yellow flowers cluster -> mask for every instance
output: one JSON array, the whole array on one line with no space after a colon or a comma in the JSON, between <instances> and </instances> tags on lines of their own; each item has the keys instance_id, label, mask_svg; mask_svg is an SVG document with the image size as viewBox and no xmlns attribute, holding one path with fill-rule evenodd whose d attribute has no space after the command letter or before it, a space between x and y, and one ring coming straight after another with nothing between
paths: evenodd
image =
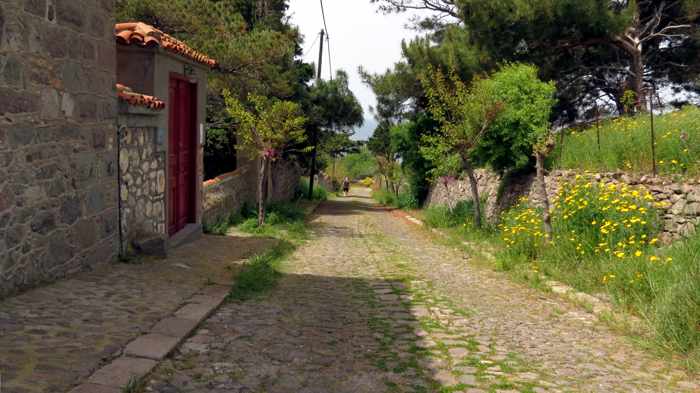
<instances>
[{"instance_id":1,"label":"yellow flowers cluster","mask_svg":"<svg viewBox=\"0 0 700 393\"><path fill-rule=\"evenodd\" d=\"M647 263L660 263L662 259L653 252L659 240L655 235L657 231L657 219L654 198L645 188L635 188L625 184L605 183L589 180L589 175L577 177L573 184L564 184L552 199L552 224L554 232L551 244L545 246L541 210L529 206L527 199L522 199L519 204L505 215L501 226L502 238L509 252L519 254L534 259L545 253L556 253L556 258L573 262L582 261L608 260L626 264ZM636 282L643 279L644 274L634 268L634 275L624 278ZM608 273L602 277L602 282L607 285L615 280L615 273Z\"/></svg>"}]
</instances>

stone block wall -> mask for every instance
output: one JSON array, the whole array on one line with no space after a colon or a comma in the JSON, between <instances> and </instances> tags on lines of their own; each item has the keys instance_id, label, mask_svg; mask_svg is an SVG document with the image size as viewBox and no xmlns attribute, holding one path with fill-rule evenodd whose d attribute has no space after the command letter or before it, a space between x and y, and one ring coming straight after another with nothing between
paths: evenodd
<instances>
[{"instance_id":1,"label":"stone block wall","mask_svg":"<svg viewBox=\"0 0 700 393\"><path fill-rule=\"evenodd\" d=\"M208 226L228 217L233 213L240 211L244 204L255 205L257 189L257 168L255 164L248 162L235 171L220 176L204 183L203 193L203 225ZM294 163L282 161L275 164L273 171L271 201L276 202L291 200L294 196L301 174L301 169Z\"/></svg>"},{"instance_id":2,"label":"stone block wall","mask_svg":"<svg viewBox=\"0 0 700 393\"><path fill-rule=\"evenodd\" d=\"M133 240L156 234L165 236L166 232L165 192L166 186L166 154L159 137L157 127L127 127L120 130L119 168L120 172L120 196L122 217L121 221L124 246L128 247Z\"/></svg>"},{"instance_id":3,"label":"stone block wall","mask_svg":"<svg viewBox=\"0 0 700 393\"><path fill-rule=\"evenodd\" d=\"M76 1L36 0L10 0L0 2L0 297L113 259L117 253L117 197L115 137L116 99L114 90L115 78L115 44L113 36L114 0Z\"/></svg>"},{"instance_id":4,"label":"stone block wall","mask_svg":"<svg viewBox=\"0 0 700 393\"><path fill-rule=\"evenodd\" d=\"M662 226L661 239L667 242L695 234L700 221L700 181L674 182L668 179L617 172L609 173L580 173L592 181L600 181L606 183L625 184L646 189L653 195L656 202L662 202L664 207L658 208ZM511 206L522 196L527 196L530 201L536 205L541 205L542 197L535 186L535 179L532 174L509 180L507 185L502 185L500 176L488 171L478 170L477 175L480 192L486 199L486 215L492 222L498 220L498 213ZM427 206L446 205L451 201L471 200L468 179L454 181L447 187L443 184L437 184L432 187L427 202ZM574 182L579 172L559 170L551 172L546 178L547 192L550 198L558 192L562 185Z\"/></svg>"}]
</instances>

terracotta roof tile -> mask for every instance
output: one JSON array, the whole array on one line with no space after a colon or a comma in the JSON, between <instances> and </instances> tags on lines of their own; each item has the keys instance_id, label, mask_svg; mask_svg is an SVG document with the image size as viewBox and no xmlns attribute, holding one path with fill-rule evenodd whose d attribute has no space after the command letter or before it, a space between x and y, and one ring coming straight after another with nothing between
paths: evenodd
<instances>
[{"instance_id":1,"label":"terracotta roof tile","mask_svg":"<svg viewBox=\"0 0 700 393\"><path fill-rule=\"evenodd\" d=\"M160 110L164 109L166 105L165 102L155 97L137 93L133 92L130 88L121 84L116 84L117 94L119 99L126 102L130 105L135 106L143 106L153 110Z\"/></svg>"},{"instance_id":2,"label":"terracotta roof tile","mask_svg":"<svg viewBox=\"0 0 700 393\"><path fill-rule=\"evenodd\" d=\"M115 35L118 43L126 45L138 45L146 47L152 47L159 46L166 50L190 59L196 62L204 64L212 68L217 67L217 62L205 54L190 47L183 42L147 24L140 22L131 22L127 23L119 23L115 25Z\"/></svg>"}]
</instances>

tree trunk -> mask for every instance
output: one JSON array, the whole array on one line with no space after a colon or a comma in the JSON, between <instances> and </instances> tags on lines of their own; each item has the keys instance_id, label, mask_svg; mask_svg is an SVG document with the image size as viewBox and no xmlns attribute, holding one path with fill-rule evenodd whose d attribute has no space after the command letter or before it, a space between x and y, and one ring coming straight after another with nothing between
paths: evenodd
<instances>
[{"instance_id":1,"label":"tree trunk","mask_svg":"<svg viewBox=\"0 0 700 393\"><path fill-rule=\"evenodd\" d=\"M553 232L551 220L550 202L547 194L546 185L544 165L544 153L537 151L536 154L536 169L537 183L543 202L543 227L547 241L552 241Z\"/></svg>"},{"instance_id":2,"label":"tree trunk","mask_svg":"<svg viewBox=\"0 0 700 393\"><path fill-rule=\"evenodd\" d=\"M468 176L473 201L474 217L474 221L476 228L482 228L482 220L481 203L478 188L478 183L475 175L474 170L469 160L463 160L463 168Z\"/></svg>"},{"instance_id":3,"label":"tree trunk","mask_svg":"<svg viewBox=\"0 0 700 393\"><path fill-rule=\"evenodd\" d=\"M646 96L644 92L644 61L641 46L641 44L637 44L637 48L629 54L632 58L632 66L630 71L632 72L630 84L636 95L636 111L641 112L645 110Z\"/></svg>"},{"instance_id":4,"label":"tree trunk","mask_svg":"<svg viewBox=\"0 0 700 393\"><path fill-rule=\"evenodd\" d=\"M270 203L272 201L274 188L273 177L273 162L270 161L267 166L266 173L266 193L265 198L266 202Z\"/></svg>"},{"instance_id":5,"label":"tree trunk","mask_svg":"<svg viewBox=\"0 0 700 393\"><path fill-rule=\"evenodd\" d=\"M258 188L257 192L258 206L258 225L260 226L264 225L265 221L265 209L264 190L264 186L265 174L267 166L267 158L262 157L260 161L260 165L258 173Z\"/></svg>"}]
</instances>

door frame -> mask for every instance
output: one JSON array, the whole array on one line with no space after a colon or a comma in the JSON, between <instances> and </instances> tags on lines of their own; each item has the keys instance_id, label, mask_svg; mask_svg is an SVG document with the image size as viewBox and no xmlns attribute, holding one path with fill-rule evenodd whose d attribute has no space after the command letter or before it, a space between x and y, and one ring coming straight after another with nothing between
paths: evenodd
<instances>
[{"instance_id":1,"label":"door frame","mask_svg":"<svg viewBox=\"0 0 700 393\"><path fill-rule=\"evenodd\" d=\"M168 132L166 162L166 199L167 203L166 210L166 233L168 237L173 237L185 228L177 228L178 224L172 224L171 219L171 215L172 209L177 209L176 205L178 202L171 191L171 140L173 133L171 110L176 110L173 106L175 103L170 100L170 92L172 81L178 81L184 82L190 87L191 111L192 115L189 134L191 150L190 166L191 174L188 186L192 197L188 207L188 217L186 225L197 223L198 207L199 198L196 196L199 189L197 184L199 164L198 164L200 147L198 134L199 114L198 101L199 103L199 82L195 79L186 76L177 72L170 72L167 79L168 83L169 100L168 107ZM171 231L171 225L176 225L175 231ZM177 219L177 212L175 216Z\"/></svg>"}]
</instances>

